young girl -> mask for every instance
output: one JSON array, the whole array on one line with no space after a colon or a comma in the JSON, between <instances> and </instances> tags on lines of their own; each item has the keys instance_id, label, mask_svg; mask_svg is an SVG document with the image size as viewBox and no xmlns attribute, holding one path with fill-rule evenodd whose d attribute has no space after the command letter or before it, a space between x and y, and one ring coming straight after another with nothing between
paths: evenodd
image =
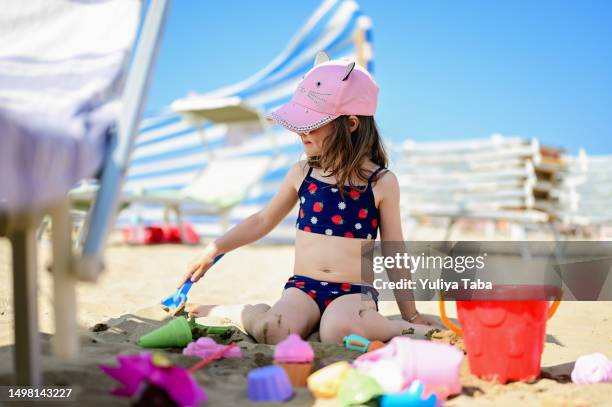
<instances>
[{"instance_id":1,"label":"young girl","mask_svg":"<svg viewBox=\"0 0 612 407\"><path fill-rule=\"evenodd\" d=\"M378 87L367 71L348 61L329 61L325 54L319 53L314 67L304 77L291 101L271 114L269 118L300 136L307 158L297 163L289 170L278 192L265 208L248 218L206 247L204 253L181 281L198 281L211 266L215 257L260 239L272 230L299 203L295 248L294 274L286 283L280 300L271 307L266 304L249 305L240 310L245 330L259 342L276 344L292 332L307 337L318 325L321 341L338 343L348 334L355 333L372 340L386 341L409 330L422 333L430 329L430 322L417 312L414 301L397 301L403 320L389 320L377 312L377 290L361 281L361 241L376 238L379 230L383 241L403 241L400 217L398 180L387 168L387 158L373 117L377 106ZM205 316L207 307L201 307L192 313Z\"/></svg>"}]
</instances>

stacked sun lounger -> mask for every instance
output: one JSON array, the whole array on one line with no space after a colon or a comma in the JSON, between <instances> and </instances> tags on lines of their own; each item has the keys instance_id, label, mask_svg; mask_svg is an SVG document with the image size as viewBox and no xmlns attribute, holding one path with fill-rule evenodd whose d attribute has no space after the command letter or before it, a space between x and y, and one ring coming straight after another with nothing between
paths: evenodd
<instances>
[{"instance_id":1,"label":"stacked sun lounger","mask_svg":"<svg viewBox=\"0 0 612 407\"><path fill-rule=\"evenodd\" d=\"M421 220L426 218L439 217L450 219L449 230L457 219L505 221L520 225L547 223L550 215L536 207L534 188L538 181L535 166L540 160L540 146L537 140L495 135L488 139L436 142L422 142L406 141L395 155L394 167L397 172L401 190L401 197L404 219L410 218Z\"/></svg>"},{"instance_id":2,"label":"stacked sun lounger","mask_svg":"<svg viewBox=\"0 0 612 407\"><path fill-rule=\"evenodd\" d=\"M536 182L534 188L535 208L548 214L550 224L557 226L563 223L563 218L566 208L566 204L572 204L571 201L562 201L561 196L569 185L566 181L568 179L572 158L567 155L563 149L545 146L541 145L540 149L539 160L534 163L536 178Z\"/></svg>"},{"instance_id":3,"label":"stacked sun lounger","mask_svg":"<svg viewBox=\"0 0 612 407\"><path fill-rule=\"evenodd\" d=\"M560 195L560 200L563 205L563 223L571 228L597 228L612 225L612 180L612 156L590 156L582 152L578 156L573 157L567 176L564 181L565 187Z\"/></svg>"}]
</instances>

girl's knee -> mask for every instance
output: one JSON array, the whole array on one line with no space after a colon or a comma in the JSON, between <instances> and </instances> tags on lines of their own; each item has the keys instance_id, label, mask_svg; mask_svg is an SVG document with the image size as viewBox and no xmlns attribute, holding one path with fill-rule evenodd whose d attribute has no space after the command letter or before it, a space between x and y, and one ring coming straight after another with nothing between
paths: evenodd
<instances>
[{"instance_id":1,"label":"girl's knee","mask_svg":"<svg viewBox=\"0 0 612 407\"><path fill-rule=\"evenodd\" d=\"M364 333L358 321L355 321L350 318L345 319L329 319L321 321L319 333L321 342L328 343L342 343L343 338L351 334L357 334L363 336Z\"/></svg>"},{"instance_id":2,"label":"girl's knee","mask_svg":"<svg viewBox=\"0 0 612 407\"><path fill-rule=\"evenodd\" d=\"M283 340L292 333L295 333L303 337L308 334L305 331L304 327L299 326L286 316L268 311L264 316L255 323L251 333L249 332L255 339L259 343L265 343L274 345Z\"/></svg>"}]
</instances>

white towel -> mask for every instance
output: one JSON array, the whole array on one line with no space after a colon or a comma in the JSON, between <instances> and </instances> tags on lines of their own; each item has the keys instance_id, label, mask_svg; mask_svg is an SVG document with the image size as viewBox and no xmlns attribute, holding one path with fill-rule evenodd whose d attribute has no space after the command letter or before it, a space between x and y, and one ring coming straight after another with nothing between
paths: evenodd
<instances>
[{"instance_id":1,"label":"white towel","mask_svg":"<svg viewBox=\"0 0 612 407\"><path fill-rule=\"evenodd\" d=\"M136 0L34 0L22 1L0 0L0 124L0 211L26 211L51 204L66 193L80 179L93 175L99 168L103 158L108 134L116 118L128 60L140 20L140 2Z\"/></svg>"}]
</instances>

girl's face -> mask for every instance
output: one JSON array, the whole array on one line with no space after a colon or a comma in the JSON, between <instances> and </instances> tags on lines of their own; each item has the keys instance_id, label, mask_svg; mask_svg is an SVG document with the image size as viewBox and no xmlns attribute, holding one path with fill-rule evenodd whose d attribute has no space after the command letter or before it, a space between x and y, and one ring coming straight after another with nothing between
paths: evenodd
<instances>
[{"instance_id":1,"label":"girl's face","mask_svg":"<svg viewBox=\"0 0 612 407\"><path fill-rule=\"evenodd\" d=\"M315 130L313 130L307 133L298 133L301 139L304 146L304 150L307 156L310 157L317 156L321 155L324 141L332 132L334 127L333 123L329 123Z\"/></svg>"}]
</instances>

